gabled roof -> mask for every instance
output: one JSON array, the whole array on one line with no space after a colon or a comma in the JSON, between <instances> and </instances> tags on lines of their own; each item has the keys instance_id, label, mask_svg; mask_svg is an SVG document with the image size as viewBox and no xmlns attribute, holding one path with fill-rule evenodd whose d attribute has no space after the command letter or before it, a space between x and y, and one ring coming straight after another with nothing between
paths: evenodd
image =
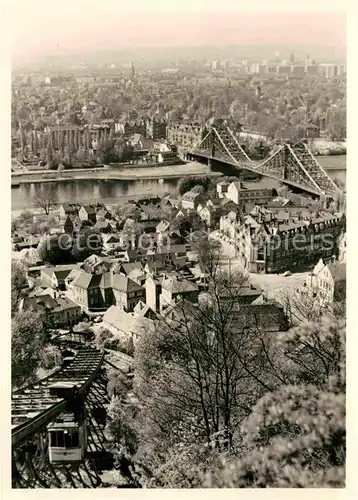
<instances>
[{"instance_id":1,"label":"gabled roof","mask_svg":"<svg viewBox=\"0 0 358 500\"><path fill-rule=\"evenodd\" d=\"M71 301L68 297L64 296L65 297L59 297L55 299L56 303L56 305L54 308L54 312L58 312L61 311L80 307L75 302Z\"/></svg>"},{"instance_id":2,"label":"gabled roof","mask_svg":"<svg viewBox=\"0 0 358 500\"><path fill-rule=\"evenodd\" d=\"M233 221L235 221L237 218L238 217L236 212L232 211L231 211L226 215L223 216L228 220Z\"/></svg>"},{"instance_id":3,"label":"gabled roof","mask_svg":"<svg viewBox=\"0 0 358 500\"><path fill-rule=\"evenodd\" d=\"M54 273L55 277L56 275L57 280L63 280L71 273L72 269L62 270L56 270L55 268Z\"/></svg>"},{"instance_id":4,"label":"gabled roof","mask_svg":"<svg viewBox=\"0 0 358 500\"><path fill-rule=\"evenodd\" d=\"M92 254L84 260L83 265L86 264L90 266L96 266L104 262L104 260L99 256L95 254Z\"/></svg>"},{"instance_id":5,"label":"gabled roof","mask_svg":"<svg viewBox=\"0 0 358 500\"><path fill-rule=\"evenodd\" d=\"M71 281L75 279L81 272L81 270L76 268L77 269L72 269L70 273L69 273L65 279L68 281Z\"/></svg>"},{"instance_id":6,"label":"gabled roof","mask_svg":"<svg viewBox=\"0 0 358 500\"><path fill-rule=\"evenodd\" d=\"M101 211L102 211L106 213L108 211L106 206L102 203L98 202L97 203L82 205L81 208L84 208L87 212L89 214L94 215L92 214L96 214Z\"/></svg>"},{"instance_id":7,"label":"gabled roof","mask_svg":"<svg viewBox=\"0 0 358 500\"><path fill-rule=\"evenodd\" d=\"M16 243L16 246L19 248L27 248L30 246L37 246L39 242L39 239L34 237L32 238L30 237L24 241Z\"/></svg>"},{"instance_id":8,"label":"gabled roof","mask_svg":"<svg viewBox=\"0 0 358 500\"><path fill-rule=\"evenodd\" d=\"M103 317L103 321L110 324L115 328L127 335L132 333L131 330L134 322L134 318L132 314L128 313L121 308L117 306L112 305L105 313Z\"/></svg>"},{"instance_id":9,"label":"gabled roof","mask_svg":"<svg viewBox=\"0 0 358 500\"><path fill-rule=\"evenodd\" d=\"M175 254L170 256L171 261L173 265L180 269L181 268L182 268L188 264L186 257L177 257Z\"/></svg>"},{"instance_id":10,"label":"gabled roof","mask_svg":"<svg viewBox=\"0 0 358 500\"><path fill-rule=\"evenodd\" d=\"M256 215L270 213L270 211L266 208L261 206L255 205L253 209L250 212L251 215Z\"/></svg>"},{"instance_id":11,"label":"gabled roof","mask_svg":"<svg viewBox=\"0 0 358 500\"><path fill-rule=\"evenodd\" d=\"M121 333L128 335L140 335L144 333L155 326L155 322L148 318L128 313L119 307L117 306L111 306L106 312L103 317L103 321L111 325Z\"/></svg>"},{"instance_id":12,"label":"gabled roof","mask_svg":"<svg viewBox=\"0 0 358 500\"><path fill-rule=\"evenodd\" d=\"M64 279L70 274L72 270L79 269L79 265L77 264L72 264L68 265L64 264L66 265L62 265L52 266L48 267L46 266L41 269L41 273L46 275L47 276L52 279L53 275L54 275L59 279Z\"/></svg>"},{"instance_id":13,"label":"gabled roof","mask_svg":"<svg viewBox=\"0 0 358 500\"><path fill-rule=\"evenodd\" d=\"M199 264L197 264L193 267L191 267L189 268L195 279L199 279L202 276L203 272Z\"/></svg>"},{"instance_id":14,"label":"gabled roof","mask_svg":"<svg viewBox=\"0 0 358 500\"><path fill-rule=\"evenodd\" d=\"M29 263L35 263L39 261L40 260L38 252L38 250L32 247L33 248L22 249L19 253L19 258L28 262Z\"/></svg>"},{"instance_id":15,"label":"gabled roof","mask_svg":"<svg viewBox=\"0 0 358 500\"><path fill-rule=\"evenodd\" d=\"M108 208L104 206L102 207L98 210L97 211L97 215L102 216L110 215L110 211L107 209Z\"/></svg>"},{"instance_id":16,"label":"gabled roof","mask_svg":"<svg viewBox=\"0 0 358 500\"><path fill-rule=\"evenodd\" d=\"M261 225L250 215L248 215L244 217L244 224L246 225L250 225L252 227L258 227Z\"/></svg>"},{"instance_id":17,"label":"gabled roof","mask_svg":"<svg viewBox=\"0 0 358 500\"><path fill-rule=\"evenodd\" d=\"M31 309L36 309L40 308L48 310L53 310L57 305L56 301L55 299L51 297L52 296L48 294L46 295L37 296L33 297L24 299L23 304L23 308L24 310Z\"/></svg>"},{"instance_id":18,"label":"gabled roof","mask_svg":"<svg viewBox=\"0 0 358 500\"><path fill-rule=\"evenodd\" d=\"M64 210L66 214L71 214L78 213L78 212L81 207L81 205L77 203L73 202L66 202L61 205Z\"/></svg>"},{"instance_id":19,"label":"gabled roof","mask_svg":"<svg viewBox=\"0 0 358 500\"><path fill-rule=\"evenodd\" d=\"M91 274L86 272L82 270L76 277L73 282L73 286L78 287L84 289L99 287L102 278L102 274Z\"/></svg>"},{"instance_id":20,"label":"gabled roof","mask_svg":"<svg viewBox=\"0 0 358 500\"><path fill-rule=\"evenodd\" d=\"M114 274L112 280L112 285L113 289L124 292L128 293L131 292L140 291L144 288L129 278L120 274Z\"/></svg>"},{"instance_id":21,"label":"gabled roof","mask_svg":"<svg viewBox=\"0 0 358 500\"><path fill-rule=\"evenodd\" d=\"M80 230L84 223L76 213L68 215L65 221L64 225L72 224L73 229Z\"/></svg>"},{"instance_id":22,"label":"gabled roof","mask_svg":"<svg viewBox=\"0 0 358 500\"><path fill-rule=\"evenodd\" d=\"M222 199L213 197L214 198L209 198L206 203L206 207L207 206L214 208L220 208L221 206L221 200Z\"/></svg>"},{"instance_id":23,"label":"gabled roof","mask_svg":"<svg viewBox=\"0 0 358 500\"><path fill-rule=\"evenodd\" d=\"M136 305L133 310L133 313L139 316L144 317L153 316L157 316L156 312L148 306L148 305L141 301L139 301Z\"/></svg>"},{"instance_id":24,"label":"gabled roof","mask_svg":"<svg viewBox=\"0 0 358 500\"><path fill-rule=\"evenodd\" d=\"M121 266L121 271L125 273L125 275L127 275L135 269L137 269L141 271L143 270L143 266L142 262L138 261L134 261L136 262L123 263Z\"/></svg>"},{"instance_id":25,"label":"gabled roof","mask_svg":"<svg viewBox=\"0 0 358 500\"><path fill-rule=\"evenodd\" d=\"M156 255L155 260L146 262L146 266L149 271L149 272L153 272L160 271L166 269L167 265L164 260L165 259L160 258L160 256L157 256Z\"/></svg>"},{"instance_id":26,"label":"gabled roof","mask_svg":"<svg viewBox=\"0 0 358 500\"><path fill-rule=\"evenodd\" d=\"M128 278L129 278L135 281L138 281L138 279L145 278L145 274L143 270L136 268L132 270L127 274Z\"/></svg>"},{"instance_id":27,"label":"gabled roof","mask_svg":"<svg viewBox=\"0 0 358 500\"><path fill-rule=\"evenodd\" d=\"M228 210L232 209L233 210L237 210L238 208L236 204L231 200L227 198L223 198L221 202L221 204L222 208L226 208Z\"/></svg>"},{"instance_id":28,"label":"gabled roof","mask_svg":"<svg viewBox=\"0 0 358 500\"><path fill-rule=\"evenodd\" d=\"M103 289L107 289L112 287L112 273L110 272L106 272L101 275L101 280L99 286L99 287Z\"/></svg>"},{"instance_id":29,"label":"gabled roof","mask_svg":"<svg viewBox=\"0 0 358 500\"><path fill-rule=\"evenodd\" d=\"M141 220L136 223L137 227L141 229L150 229L153 228L154 230L160 221L159 219L148 219L146 220Z\"/></svg>"},{"instance_id":30,"label":"gabled roof","mask_svg":"<svg viewBox=\"0 0 358 500\"><path fill-rule=\"evenodd\" d=\"M162 288L169 291L174 294L179 293L193 292L199 290L197 285L185 279L180 279L175 275L170 275L168 276L164 276L161 282Z\"/></svg>"}]
</instances>

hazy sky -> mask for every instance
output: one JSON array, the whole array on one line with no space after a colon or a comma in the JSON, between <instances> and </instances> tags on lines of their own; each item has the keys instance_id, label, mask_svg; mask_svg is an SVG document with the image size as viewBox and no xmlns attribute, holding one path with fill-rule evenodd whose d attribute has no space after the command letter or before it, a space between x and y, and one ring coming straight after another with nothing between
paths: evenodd
<instances>
[{"instance_id":1,"label":"hazy sky","mask_svg":"<svg viewBox=\"0 0 358 500\"><path fill-rule=\"evenodd\" d=\"M345 14L337 12L312 12L312 6L317 5L317 0L308 1L302 0L298 5L310 5L311 12L267 12L267 5L271 5L271 0L266 0L266 11L250 12L238 11L237 5L242 2L230 0L135 0L131 1L115 0L12 0L9 12L14 56L34 56L58 53L73 53L84 50L116 49L127 46L164 46L199 45L254 44L303 44L341 47L345 45L346 32L345 25ZM261 1L255 0L250 7L255 8Z\"/></svg>"}]
</instances>

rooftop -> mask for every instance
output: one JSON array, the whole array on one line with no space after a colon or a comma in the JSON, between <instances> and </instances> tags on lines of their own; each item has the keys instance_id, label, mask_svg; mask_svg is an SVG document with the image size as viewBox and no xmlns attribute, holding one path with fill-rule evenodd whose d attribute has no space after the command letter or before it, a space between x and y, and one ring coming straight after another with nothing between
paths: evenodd
<instances>
[{"instance_id":1,"label":"rooftop","mask_svg":"<svg viewBox=\"0 0 358 500\"><path fill-rule=\"evenodd\" d=\"M198 291L198 286L195 284L185 279L181 279L174 275L167 275L163 277L161 284L162 288L173 293L182 293Z\"/></svg>"},{"instance_id":2,"label":"rooftop","mask_svg":"<svg viewBox=\"0 0 358 500\"><path fill-rule=\"evenodd\" d=\"M119 274L115 274L112 278L112 287L116 290L126 292L133 292L143 290L143 288L138 284L131 279L125 276Z\"/></svg>"},{"instance_id":3,"label":"rooftop","mask_svg":"<svg viewBox=\"0 0 358 500\"><path fill-rule=\"evenodd\" d=\"M117 306L111 306L106 312L103 317L103 321L111 325L119 331L127 335L133 335L131 334L139 335L145 332L150 328L154 326L153 321L149 319L142 316L137 316L131 313L128 313L119 307Z\"/></svg>"}]
</instances>

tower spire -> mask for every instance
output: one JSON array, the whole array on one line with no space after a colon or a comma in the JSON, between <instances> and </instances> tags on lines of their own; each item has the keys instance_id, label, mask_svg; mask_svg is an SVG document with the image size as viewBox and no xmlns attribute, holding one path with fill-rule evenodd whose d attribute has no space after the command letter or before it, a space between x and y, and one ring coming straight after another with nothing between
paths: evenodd
<instances>
[{"instance_id":1,"label":"tower spire","mask_svg":"<svg viewBox=\"0 0 358 500\"><path fill-rule=\"evenodd\" d=\"M133 80L135 77L135 66L133 62L131 62L132 78Z\"/></svg>"}]
</instances>

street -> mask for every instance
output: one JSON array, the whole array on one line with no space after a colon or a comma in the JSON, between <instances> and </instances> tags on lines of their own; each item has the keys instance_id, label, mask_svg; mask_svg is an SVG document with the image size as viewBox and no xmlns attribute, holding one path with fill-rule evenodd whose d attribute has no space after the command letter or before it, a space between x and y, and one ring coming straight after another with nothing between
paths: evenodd
<instances>
[{"instance_id":1,"label":"street","mask_svg":"<svg viewBox=\"0 0 358 500\"><path fill-rule=\"evenodd\" d=\"M280 301L288 293L293 291L303 285L309 275L309 271L303 272L293 273L289 276L285 277L279 274L258 274L250 273L250 281L253 285L260 286L263 291L266 292L268 298ZM232 271L239 270L243 270L243 264L240 258L235 257L235 251L233 245L223 239L218 237L218 231L213 231L209 236L222 244L222 256L223 254L222 265L223 268Z\"/></svg>"}]
</instances>

